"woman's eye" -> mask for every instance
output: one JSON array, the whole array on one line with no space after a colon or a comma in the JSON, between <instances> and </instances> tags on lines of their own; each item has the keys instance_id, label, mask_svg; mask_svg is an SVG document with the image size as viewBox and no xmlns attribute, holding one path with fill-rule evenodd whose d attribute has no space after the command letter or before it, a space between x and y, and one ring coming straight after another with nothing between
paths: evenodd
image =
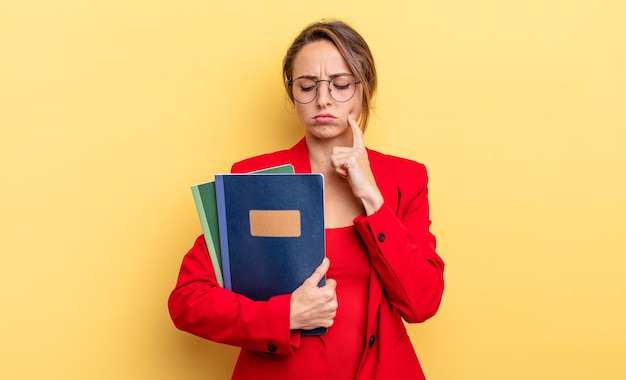
<instances>
[{"instance_id":1,"label":"woman's eye","mask_svg":"<svg viewBox=\"0 0 626 380\"><path fill-rule=\"evenodd\" d=\"M309 92L315 90L316 85L312 85L310 86L300 86L301 91L305 92Z\"/></svg>"},{"instance_id":2,"label":"woman's eye","mask_svg":"<svg viewBox=\"0 0 626 380\"><path fill-rule=\"evenodd\" d=\"M351 83L347 82L348 83L342 82L338 83L333 83L334 88L338 89L339 90L345 90L350 88Z\"/></svg>"}]
</instances>

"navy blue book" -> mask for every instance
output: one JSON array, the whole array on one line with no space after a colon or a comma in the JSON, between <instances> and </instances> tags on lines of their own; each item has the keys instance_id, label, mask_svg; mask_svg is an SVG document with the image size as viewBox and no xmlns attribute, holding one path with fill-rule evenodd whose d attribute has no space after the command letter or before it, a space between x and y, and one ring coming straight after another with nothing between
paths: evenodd
<instances>
[{"instance_id":1,"label":"navy blue book","mask_svg":"<svg viewBox=\"0 0 626 380\"><path fill-rule=\"evenodd\" d=\"M322 174L223 174L215 176L215 180L224 287L255 300L265 301L273 296L291 293L303 283L323 260L325 256L324 202L324 189ZM306 336L324 333L326 329L302 331Z\"/></svg>"},{"instance_id":2,"label":"navy blue book","mask_svg":"<svg viewBox=\"0 0 626 380\"><path fill-rule=\"evenodd\" d=\"M192 192L207 247L212 263L218 284L223 287L223 281L219 232L219 227L217 211L215 181L211 181L192 186ZM289 164L282 165L261 170L258 172L275 173L294 173L293 165Z\"/></svg>"}]
</instances>

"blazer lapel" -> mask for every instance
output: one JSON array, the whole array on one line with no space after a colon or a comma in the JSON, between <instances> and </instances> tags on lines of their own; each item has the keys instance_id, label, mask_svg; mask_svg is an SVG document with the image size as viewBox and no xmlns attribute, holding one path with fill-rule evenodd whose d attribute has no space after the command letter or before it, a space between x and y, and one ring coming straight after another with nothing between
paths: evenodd
<instances>
[{"instance_id":1,"label":"blazer lapel","mask_svg":"<svg viewBox=\"0 0 626 380\"><path fill-rule=\"evenodd\" d=\"M302 138L299 142L285 152L285 162L293 165L296 173L311 173L311 167L308 153L308 149L304 138Z\"/></svg>"}]
</instances>

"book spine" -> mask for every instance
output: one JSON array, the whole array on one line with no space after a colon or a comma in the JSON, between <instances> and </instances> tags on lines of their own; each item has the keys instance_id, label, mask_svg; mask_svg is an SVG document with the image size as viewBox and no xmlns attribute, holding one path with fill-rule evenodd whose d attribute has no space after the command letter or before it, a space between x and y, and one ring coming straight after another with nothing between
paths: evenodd
<instances>
[{"instance_id":1,"label":"book spine","mask_svg":"<svg viewBox=\"0 0 626 380\"><path fill-rule=\"evenodd\" d=\"M226 223L227 219L226 213L223 178L222 175L216 175L215 178L217 211L218 217L219 229L221 252L222 272L224 280L224 288L232 290L232 285L230 267L228 235Z\"/></svg>"}]
</instances>

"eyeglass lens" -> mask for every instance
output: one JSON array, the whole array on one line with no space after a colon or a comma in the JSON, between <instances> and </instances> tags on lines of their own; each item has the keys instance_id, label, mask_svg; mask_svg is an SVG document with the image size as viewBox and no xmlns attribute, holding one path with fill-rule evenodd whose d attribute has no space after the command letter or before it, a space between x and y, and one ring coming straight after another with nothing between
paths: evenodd
<instances>
[{"instance_id":1,"label":"eyeglass lens","mask_svg":"<svg viewBox=\"0 0 626 380\"><path fill-rule=\"evenodd\" d=\"M346 102L354 96L357 83L352 76L342 75L329 80L315 80L308 78L301 78L295 79L292 83L292 93L294 98L297 102L305 104L311 102L316 98L319 88L319 82L327 82L330 95L336 102Z\"/></svg>"}]
</instances>

